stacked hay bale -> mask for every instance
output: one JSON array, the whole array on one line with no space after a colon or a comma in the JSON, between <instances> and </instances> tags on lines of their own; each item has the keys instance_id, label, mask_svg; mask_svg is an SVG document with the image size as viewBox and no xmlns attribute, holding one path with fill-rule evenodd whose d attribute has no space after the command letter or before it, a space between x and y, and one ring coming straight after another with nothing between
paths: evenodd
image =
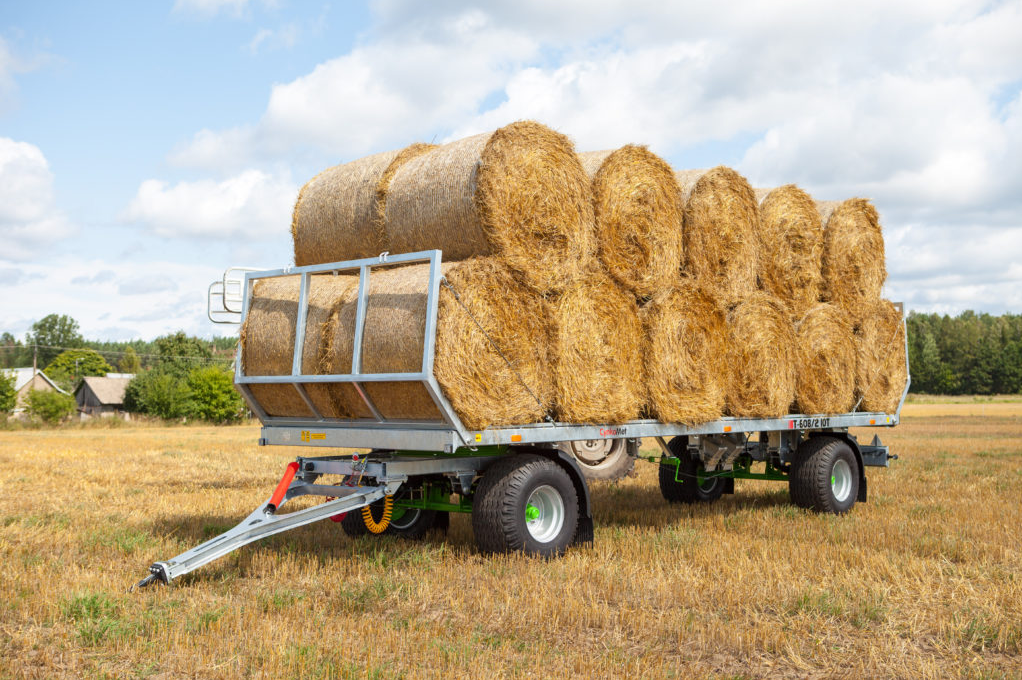
<instances>
[{"instance_id":1,"label":"stacked hay bale","mask_svg":"<svg viewBox=\"0 0 1022 680\"><path fill-rule=\"evenodd\" d=\"M644 147L628 145L614 151L580 153L581 164L592 179L598 257L614 280L639 298L648 298L671 287L677 279L682 259L682 239L683 203L680 189L671 166Z\"/></svg>"},{"instance_id":2,"label":"stacked hay bale","mask_svg":"<svg viewBox=\"0 0 1022 680\"><path fill-rule=\"evenodd\" d=\"M824 224L824 249L822 261L823 299L845 311L854 327L857 362L855 389L858 410L892 412L897 408L908 378L905 362L905 333L901 314L892 303L881 298L886 272L883 234L875 207L866 199L854 198L839 202L819 202L817 208Z\"/></svg>"},{"instance_id":3,"label":"stacked hay bale","mask_svg":"<svg viewBox=\"0 0 1022 680\"><path fill-rule=\"evenodd\" d=\"M685 201L683 244L686 271L723 304L730 305L738 302L756 290L758 265L757 238L759 217L757 202L753 190L745 178L730 168L720 166L708 171L681 171L676 173Z\"/></svg>"},{"instance_id":4,"label":"stacked hay bale","mask_svg":"<svg viewBox=\"0 0 1022 680\"><path fill-rule=\"evenodd\" d=\"M642 326L635 297L617 285L601 267L595 266L584 276L551 301L553 340L552 349L556 415L559 420L567 422L619 423L638 417L646 398L642 359Z\"/></svg>"},{"instance_id":5,"label":"stacked hay bale","mask_svg":"<svg viewBox=\"0 0 1022 680\"><path fill-rule=\"evenodd\" d=\"M643 307L640 313L644 328L643 349L644 372L648 388L648 402L651 415L661 421L693 425L719 418L724 413L727 373L722 369L730 350L725 314L715 300L690 278L682 278Z\"/></svg>"},{"instance_id":6,"label":"stacked hay bale","mask_svg":"<svg viewBox=\"0 0 1022 680\"><path fill-rule=\"evenodd\" d=\"M440 248L447 284L439 292L434 374L444 395L469 429L536 422L551 415L566 422L617 423L648 413L661 421L695 424L722 416L777 417L790 412L835 413L849 410L858 398L866 410L893 410L904 384L903 332L897 310L878 297L884 280L883 243L875 209L864 199L819 205L794 184L756 194L740 174L723 166L707 171L674 171L661 159L640 145L578 155L567 138L535 122L519 123L440 146L417 144L325 170L301 188L292 220L296 264L305 265ZM364 373L420 372L425 331L428 265L374 268L368 291L360 369ZM347 374L352 371L358 276L316 276L312 280L302 367L304 373ZM247 375L290 375L297 313L298 277L257 282L242 335L242 362ZM369 383L361 387L384 418L435 421L441 414L422 383ZM330 418L371 418L372 413L352 384L307 384L306 393L317 410ZM311 409L291 385L254 385L253 393L270 415L310 417Z\"/></svg>"},{"instance_id":7,"label":"stacked hay bale","mask_svg":"<svg viewBox=\"0 0 1022 680\"><path fill-rule=\"evenodd\" d=\"M795 412L809 414L836 414L850 411L854 405L856 377L856 345L851 322L843 309L821 302L808 311L795 326L797 355L796 370Z\"/></svg>"},{"instance_id":8,"label":"stacked hay bale","mask_svg":"<svg viewBox=\"0 0 1022 680\"><path fill-rule=\"evenodd\" d=\"M786 303L793 319L800 319L819 302L822 292L822 262L824 243L821 217L812 198L795 185L786 185L775 189L757 190L756 195L762 199L759 205L759 264L758 277L761 287Z\"/></svg>"},{"instance_id":9,"label":"stacked hay bale","mask_svg":"<svg viewBox=\"0 0 1022 680\"><path fill-rule=\"evenodd\" d=\"M297 324L300 276L256 280L247 316L240 335L242 369L245 375L291 375ZM320 359L325 342L326 327L337 305L357 292L357 276L333 276L328 274L311 276L301 369L304 374L321 374ZM268 415L309 417L313 415L305 401L291 384L252 384L249 389ZM322 415L341 418L351 418L351 412L339 408L323 384L307 384L304 389Z\"/></svg>"},{"instance_id":10,"label":"stacked hay bale","mask_svg":"<svg viewBox=\"0 0 1022 680\"><path fill-rule=\"evenodd\" d=\"M867 199L854 198L841 202L823 202L817 205L825 226L822 263L823 299L845 309L854 318L859 318L863 312L863 307L880 299L883 285L886 279L884 241L877 211Z\"/></svg>"},{"instance_id":11,"label":"stacked hay bale","mask_svg":"<svg viewBox=\"0 0 1022 680\"><path fill-rule=\"evenodd\" d=\"M293 210L291 230L293 239L295 264L299 266L372 257L390 249L384 222L386 194L394 174L401 165L435 147L427 144L413 144L403 149L378 154L324 170L301 188Z\"/></svg>"},{"instance_id":12,"label":"stacked hay bale","mask_svg":"<svg viewBox=\"0 0 1022 680\"><path fill-rule=\"evenodd\" d=\"M783 302L767 292L753 292L728 310L727 319L730 341L726 395L727 412L732 416L770 418L785 415L795 398L797 348L787 309Z\"/></svg>"}]
</instances>

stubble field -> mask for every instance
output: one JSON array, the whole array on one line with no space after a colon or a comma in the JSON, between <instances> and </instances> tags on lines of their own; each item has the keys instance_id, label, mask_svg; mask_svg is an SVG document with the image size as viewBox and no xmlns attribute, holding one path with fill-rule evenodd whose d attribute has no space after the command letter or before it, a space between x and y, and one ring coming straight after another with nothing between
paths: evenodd
<instances>
[{"instance_id":1,"label":"stubble field","mask_svg":"<svg viewBox=\"0 0 1022 680\"><path fill-rule=\"evenodd\" d=\"M1019 677L1022 673L1022 404L975 405L942 403L906 405L902 426L879 434L901 458L888 469L869 469L870 500L843 517L813 515L790 505L785 485L739 480L735 493L708 507L668 506L657 490L656 467L639 461L636 475L616 485L593 485L596 537L593 549L574 548L561 560L544 561L517 556L481 557L474 547L468 516L453 516L449 534L414 543L388 537L351 540L332 521L315 524L242 549L168 586L127 594L152 561L169 558L234 524L266 498L295 451L256 447L258 427L136 427L0 432L0 677L211 677L322 678L345 677L833 677Z\"/></svg>"}]
</instances>

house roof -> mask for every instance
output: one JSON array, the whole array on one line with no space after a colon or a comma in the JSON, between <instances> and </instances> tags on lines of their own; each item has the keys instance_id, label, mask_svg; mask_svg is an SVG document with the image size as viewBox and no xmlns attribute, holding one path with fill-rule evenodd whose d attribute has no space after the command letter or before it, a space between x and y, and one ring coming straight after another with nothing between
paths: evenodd
<instances>
[{"instance_id":1,"label":"house roof","mask_svg":"<svg viewBox=\"0 0 1022 680\"><path fill-rule=\"evenodd\" d=\"M83 385L87 385L97 398L102 405L119 405L123 404L126 387L132 379L127 378L93 377L83 377L83 381L76 392L81 390Z\"/></svg>"},{"instance_id":2,"label":"house roof","mask_svg":"<svg viewBox=\"0 0 1022 680\"><path fill-rule=\"evenodd\" d=\"M15 377L15 392L19 391L32 380L34 374L38 374L57 391L67 394L67 392L62 389L41 370L30 367L18 368L0 369L0 371L8 375L13 374Z\"/></svg>"}]
</instances>

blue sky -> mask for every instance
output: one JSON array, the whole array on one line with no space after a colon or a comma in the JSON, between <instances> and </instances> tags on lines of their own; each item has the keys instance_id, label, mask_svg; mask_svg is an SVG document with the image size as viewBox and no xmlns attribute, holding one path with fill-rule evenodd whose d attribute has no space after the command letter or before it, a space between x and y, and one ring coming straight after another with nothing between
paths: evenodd
<instances>
[{"instance_id":1,"label":"blue sky","mask_svg":"<svg viewBox=\"0 0 1022 680\"><path fill-rule=\"evenodd\" d=\"M289 210L300 184L326 166L418 141L446 141L525 118L537 119L570 135L582 151L642 142L680 169L730 163L760 187L796 181L819 199L870 196L883 216L888 248L888 295L923 311L1022 312L1022 2L739 2L718 7L704 3L502 0L477 5L456 1L378 0L369 4L246 0L171 0L141 3L2 3L0 12L0 328L22 336L33 321L51 312L72 314L89 338L150 338L181 328L201 336L233 331L205 322L204 289L229 264L274 268L290 262Z\"/></svg>"}]
</instances>

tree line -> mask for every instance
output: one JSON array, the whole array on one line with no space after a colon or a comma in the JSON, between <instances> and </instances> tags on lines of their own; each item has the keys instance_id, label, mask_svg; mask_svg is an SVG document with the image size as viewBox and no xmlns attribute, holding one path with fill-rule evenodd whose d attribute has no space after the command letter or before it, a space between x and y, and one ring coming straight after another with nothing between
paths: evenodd
<instances>
[{"instance_id":1,"label":"tree line","mask_svg":"<svg viewBox=\"0 0 1022 680\"><path fill-rule=\"evenodd\" d=\"M911 375L912 379L911 392L933 394L1022 394L1022 315L1008 314L997 316L967 311L956 316L910 313L907 321Z\"/></svg>"},{"instance_id":2,"label":"tree line","mask_svg":"<svg viewBox=\"0 0 1022 680\"><path fill-rule=\"evenodd\" d=\"M166 419L194 418L219 423L240 420L246 412L245 404L233 386L232 365L237 338L200 339L179 332L147 341L114 342L85 340L81 335L77 321L66 315L52 314L34 323L23 343L8 332L0 333L0 369L36 365L64 390L72 394L84 378L116 372L135 374L125 391L124 408L128 411ZM47 422L56 422L74 413L76 406L74 398L57 392L32 391L26 410L29 414ZM0 413L14 409L13 378L0 379Z\"/></svg>"}]
</instances>

